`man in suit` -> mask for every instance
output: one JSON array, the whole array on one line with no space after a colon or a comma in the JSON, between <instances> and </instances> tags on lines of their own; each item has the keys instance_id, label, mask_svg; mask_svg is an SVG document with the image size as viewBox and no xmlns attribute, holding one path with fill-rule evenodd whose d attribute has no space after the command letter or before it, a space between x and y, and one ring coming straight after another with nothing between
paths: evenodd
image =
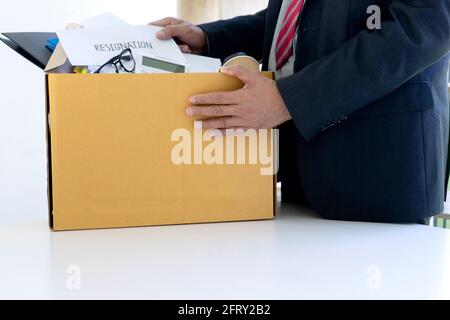
<instances>
[{"instance_id":1,"label":"man in suit","mask_svg":"<svg viewBox=\"0 0 450 320\"><path fill-rule=\"evenodd\" d=\"M270 0L267 9L256 14L197 26L177 19L167 18L153 23L165 28L157 35L161 39L175 38L183 51L207 55L223 59L236 52L244 52L263 62L263 69L276 72L276 82L239 67L225 68L224 73L238 78L246 84L244 88L234 92L206 94L192 97L186 112L188 116L205 116L210 119L203 122L203 129L252 128L280 127L280 173L283 201L309 203L323 218L358 221L416 223L442 212L445 192L445 173L449 123L447 79L450 45L450 0ZM379 18L381 24L370 23Z\"/></svg>"}]
</instances>

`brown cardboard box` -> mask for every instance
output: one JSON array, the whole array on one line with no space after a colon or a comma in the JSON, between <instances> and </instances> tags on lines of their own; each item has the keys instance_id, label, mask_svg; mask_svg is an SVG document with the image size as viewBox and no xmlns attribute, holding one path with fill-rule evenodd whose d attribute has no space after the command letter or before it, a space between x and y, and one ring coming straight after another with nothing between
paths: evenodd
<instances>
[{"instance_id":1,"label":"brown cardboard box","mask_svg":"<svg viewBox=\"0 0 450 320\"><path fill-rule=\"evenodd\" d=\"M50 226L55 231L68 230L125 227L269 219L274 217L275 188L274 175L261 175L261 164L231 164L225 165L207 164L175 165L171 156L177 142L172 140L174 131L181 128L195 136L193 121L184 114L189 98L192 94L239 89L243 84L237 80L222 74L145 74L97 75L51 74L47 76L47 105L49 117L48 137ZM202 142L204 148L211 142ZM273 132L269 132L271 144Z\"/></svg>"}]
</instances>

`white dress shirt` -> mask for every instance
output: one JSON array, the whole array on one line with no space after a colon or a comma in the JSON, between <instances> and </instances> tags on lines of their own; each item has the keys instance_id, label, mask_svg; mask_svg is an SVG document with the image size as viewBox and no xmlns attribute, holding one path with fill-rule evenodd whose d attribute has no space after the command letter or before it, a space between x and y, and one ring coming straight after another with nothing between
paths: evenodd
<instances>
[{"instance_id":1,"label":"white dress shirt","mask_svg":"<svg viewBox=\"0 0 450 320\"><path fill-rule=\"evenodd\" d=\"M276 70L276 47L278 38L289 6L293 0L283 0L282 6L279 15L278 21L275 32L270 55L269 60L269 71L275 72L275 76L276 80L282 79L288 77L294 73L295 54L295 50L297 43L297 31L294 37L293 44L293 53L280 70Z\"/></svg>"}]
</instances>

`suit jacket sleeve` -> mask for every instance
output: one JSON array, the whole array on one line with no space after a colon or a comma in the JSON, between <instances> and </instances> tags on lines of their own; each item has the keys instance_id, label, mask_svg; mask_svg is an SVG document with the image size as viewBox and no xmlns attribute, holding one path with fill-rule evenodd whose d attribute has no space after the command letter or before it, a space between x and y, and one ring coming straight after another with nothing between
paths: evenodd
<instances>
[{"instance_id":1,"label":"suit jacket sleeve","mask_svg":"<svg viewBox=\"0 0 450 320\"><path fill-rule=\"evenodd\" d=\"M208 42L208 55L212 57L219 58L223 60L233 54L240 52L244 52L258 60L262 60L263 50L265 25L267 9L252 15L242 16L231 19L205 24L199 26L206 34Z\"/></svg>"},{"instance_id":2,"label":"suit jacket sleeve","mask_svg":"<svg viewBox=\"0 0 450 320\"><path fill-rule=\"evenodd\" d=\"M398 0L391 3L389 10L394 19L384 21L380 30L372 32L364 30L333 53L314 62L295 74L276 83L298 129L306 140L310 140L337 122L345 120L347 116L393 91L447 54L450 49L450 0Z\"/></svg>"}]
</instances>

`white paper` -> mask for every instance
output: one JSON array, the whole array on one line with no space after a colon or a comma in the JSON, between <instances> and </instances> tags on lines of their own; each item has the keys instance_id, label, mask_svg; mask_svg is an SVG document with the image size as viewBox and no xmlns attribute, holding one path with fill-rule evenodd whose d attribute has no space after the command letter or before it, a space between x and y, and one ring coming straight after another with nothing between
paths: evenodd
<instances>
[{"instance_id":1,"label":"white paper","mask_svg":"<svg viewBox=\"0 0 450 320\"><path fill-rule=\"evenodd\" d=\"M174 40L168 40L162 41L156 38L156 33L163 28L152 26L123 26L125 27L102 28L71 30L64 30L57 33L59 39L72 65L77 66L83 66L102 65L113 57L119 54L126 48L130 47L132 51L145 53L164 58L179 63L186 63L186 60Z\"/></svg>"},{"instance_id":2,"label":"white paper","mask_svg":"<svg viewBox=\"0 0 450 320\"><path fill-rule=\"evenodd\" d=\"M110 13L106 13L104 14L88 18L80 22L82 26L87 29L96 28L120 27L129 26L129 24L123 20L116 16Z\"/></svg>"},{"instance_id":3,"label":"white paper","mask_svg":"<svg viewBox=\"0 0 450 320\"><path fill-rule=\"evenodd\" d=\"M198 55L188 54L184 54L186 62L189 66L189 73L215 73L219 72L222 65L221 60Z\"/></svg>"}]
</instances>

